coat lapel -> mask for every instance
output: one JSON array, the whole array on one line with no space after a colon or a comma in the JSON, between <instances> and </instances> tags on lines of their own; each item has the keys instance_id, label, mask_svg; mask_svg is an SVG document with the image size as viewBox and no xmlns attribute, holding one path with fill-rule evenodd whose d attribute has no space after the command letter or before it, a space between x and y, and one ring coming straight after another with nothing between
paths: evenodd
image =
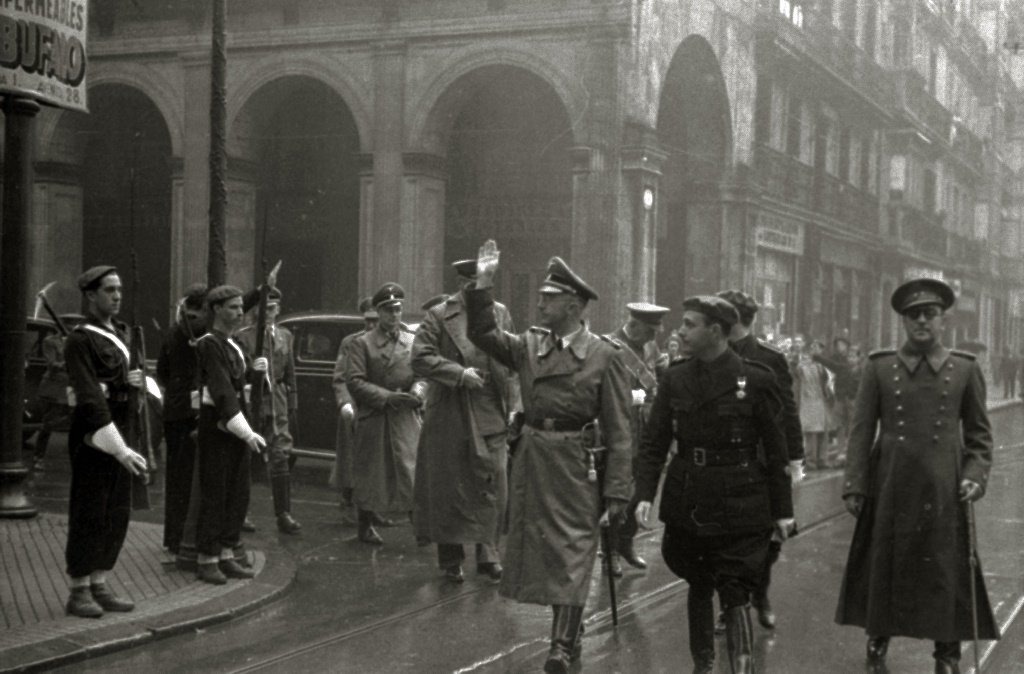
<instances>
[{"instance_id":1,"label":"coat lapel","mask_svg":"<svg viewBox=\"0 0 1024 674\"><path fill-rule=\"evenodd\" d=\"M468 337L467 320L462 299L462 292L450 298L446 303L442 322L445 331L461 356L461 363L465 364L469 362L474 352L474 348Z\"/></svg>"}]
</instances>

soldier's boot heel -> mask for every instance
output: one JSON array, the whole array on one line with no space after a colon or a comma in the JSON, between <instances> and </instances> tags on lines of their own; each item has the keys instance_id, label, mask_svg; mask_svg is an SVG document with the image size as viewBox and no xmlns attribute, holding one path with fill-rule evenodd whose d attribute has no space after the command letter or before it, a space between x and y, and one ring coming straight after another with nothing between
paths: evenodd
<instances>
[{"instance_id":1,"label":"soldier's boot heel","mask_svg":"<svg viewBox=\"0 0 1024 674\"><path fill-rule=\"evenodd\" d=\"M574 660L578 659L581 651L577 644L580 640L583 606L554 605L551 638L551 648L543 670L548 674L564 674L568 671Z\"/></svg>"},{"instance_id":2,"label":"soldier's boot heel","mask_svg":"<svg viewBox=\"0 0 1024 674\"><path fill-rule=\"evenodd\" d=\"M712 674L714 670L715 656L714 623L715 617L714 606L712 597L702 598L691 590L687 599L688 625L690 650L694 665L693 674Z\"/></svg>"},{"instance_id":3,"label":"soldier's boot heel","mask_svg":"<svg viewBox=\"0 0 1024 674\"><path fill-rule=\"evenodd\" d=\"M959 662L961 655L961 648L959 642L935 642L935 650L933 654L935 661L935 674L959 674Z\"/></svg>"},{"instance_id":4,"label":"soldier's boot heel","mask_svg":"<svg viewBox=\"0 0 1024 674\"><path fill-rule=\"evenodd\" d=\"M726 631L726 638L732 674L754 674L753 652L753 630L747 605L731 607L725 611Z\"/></svg>"},{"instance_id":5,"label":"soldier's boot heel","mask_svg":"<svg viewBox=\"0 0 1024 674\"><path fill-rule=\"evenodd\" d=\"M276 475L271 478L272 495L274 504L274 509L278 528L282 533L291 534L297 534L302 527L290 514L290 475Z\"/></svg>"},{"instance_id":6,"label":"soldier's boot heel","mask_svg":"<svg viewBox=\"0 0 1024 674\"><path fill-rule=\"evenodd\" d=\"M867 642L866 651L866 671L870 674L884 674L887 670L885 659L889 642L889 637L883 636L878 637L869 637Z\"/></svg>"}]
</instances>

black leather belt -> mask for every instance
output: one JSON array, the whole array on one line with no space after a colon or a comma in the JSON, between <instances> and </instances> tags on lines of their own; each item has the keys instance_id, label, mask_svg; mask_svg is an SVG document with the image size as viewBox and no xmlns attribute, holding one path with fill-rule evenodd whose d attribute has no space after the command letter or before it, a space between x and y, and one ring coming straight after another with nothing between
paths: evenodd
<instances>
[{"instance_id":1,"label":"black leather belt","mask_svg":"<svg viewBox=\"0 0 1024 674\"><path fill-rule=\"evenodd\" d=\"M738 447L714 448L693 447L680 450L680 456L689 464L700 467L715 467L737 465L757 460L757 453L755 448L747 447Z\"/></svg>"},{"instance_id":2,"label":"black leather belt","mask_svg":"<svg viewBox=\"0 0 1024 674\"><path fill-rule=\"evenodd\" d=\"M537 430L559 432L572 432L579 431L592 420L578 420L547 418L528 418L525 424Z\"/></svg>"}]
</instances>

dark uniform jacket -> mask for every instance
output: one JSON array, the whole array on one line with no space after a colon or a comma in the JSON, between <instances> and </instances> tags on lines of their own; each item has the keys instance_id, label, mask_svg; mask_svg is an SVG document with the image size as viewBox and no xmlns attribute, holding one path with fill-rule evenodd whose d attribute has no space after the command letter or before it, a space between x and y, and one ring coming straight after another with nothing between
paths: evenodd
<instances>
[{"instance_id":1,"label":"dark uniform jacket","mask_svg":"<svg viewBox=\"0 0 1024 674\"><path fill-rule=\"evenodd\" d=\"M195 418L198 412L192 408L191 393L199 390L199 372L198 357L194 341L185 325L178 323L163 341L157 360L157 379L164 388L163 421L181 421Z\"/></svg>"},{"instance_id":2,"label":"dark uniform jacket","mask_svg":"<svg viewBox=\"0 0 1024 674\"><path fill-rule=\"evenodd\" d=\"M959 481L969 479L985 488L992 459L992 437L986 409L985 381L974 356L937 346L925 357L914 353L907 344L898 351L881 351L870 354L861 379L850 432L843 495L859 494L867 497L853 537L836 618L838 623L863 626L871 635L906 636L942 641L955 641L971 639L970 580L966 515L958 496ZM980 639L992 639L997 634L980 568L976 574Z\"/></svg>"},{"instance_id":3,"label":"dark uniform jacket","mask_svg":"<svg viewBox=\"0 0 1024 674\"><path fill-rule=\"evenodd\" d=\"M128 419L131 388L127 381L128 365L128 355L111 339L97 332L102 332L113 337L127 348L128 330L124 323L113 319L113 332L93 317L88 317L85 322L73 329L67 339L64 354L70 384L74 391L76 400L69 437L69 446L74 447L83 442L85 437L113 421L124 435Z\"/></svg>"},{"instance_id":4,"label":"dark uniform jacket","mask_svg":"<svg viewBox=\"0 0 1024 674\"><path fill-rule=\"evenodd\" d=\"M745 359L728 349L711 364L688 358L673 364L660 383L641 453L637 481L637 501L653 501L664 461L673 437L678 442L678 454L669 466L661 501L660 519L669 525L682 527L698 535L724 535L770 529L774 520L793 517L790 479L787 473L787 450L780 420L782 405L773 374L767 366ZM758 445L763 448L764 464L758 458Z\"/></svg>"},{"instance_id":5,"label":"dark uniform jacket","mask_svg":"<svg viewBox=\"0 0 1024 674\"><path fill-rule=\"evenodd\" d=\"M767 365L775 375L783 408L781 417L790 462L804 460L803 436L800 423L799 411L795 400L792 374L785 353L759 340L751 334L731 343L732 348L744 359Z\"/></svg>"},{"instance_id":6,"label":"dark uniform jacket","mask_svg":"<svg viewBox=\"0 0 1024 674\"><path fill-rule=\"evenodd\" d=\"M203 405L215 408L217 421L224 425L239 412L243 412L251 425L244 395L246 364L241 347L229 337L218 331L213 330L199 339L196 346L198 352ZM235 437L225 430L230 439Z\"/></svg>"}]
</instances>

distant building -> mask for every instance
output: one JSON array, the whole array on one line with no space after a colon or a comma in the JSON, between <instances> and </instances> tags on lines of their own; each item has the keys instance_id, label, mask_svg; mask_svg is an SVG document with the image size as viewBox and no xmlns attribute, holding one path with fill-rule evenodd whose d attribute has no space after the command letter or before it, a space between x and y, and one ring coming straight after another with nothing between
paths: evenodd
<instances>
[{"instance_id":1,"label":"distant building","mask_svg":"<svg viewBox=\"0 0 1024 674\"><path fill-rule=\"evenodd\" d=\"M446 262L474 254L481 241L494 236L503 252L499 291L521 326L533 322L536 287L548 256L562 254L603 295L592 316L598 330L618 323L624 301L647 297L676 308L684 295L738 286L752 289L765 307L760 331L824 337L842 333L871 347L894 341L899 327L885 308L892 288L911 273L940 274L960 288L955 339L978 339L997 349L1020 342L1024 290L1021 180L1020 57L1003 47L1015 29L1001 2L974 0L718 0L249 0L229 4L228 111L229 194L227 244L230 282L251 286L262 261L285 261L280 277L289 309L351 309L359 296L388 279L404 284L413 306L455 283ZM172 301L186 285L205 277L208 216L209 1L95 2L90 33L89 115L46 109L37 120L36 187L29 264L32 290L55 278L62 281L61 309L77 309L74 275L101 257L129 269L132 230L146 290L137 300L146 321L169 322Z\"/></svg>"}]
</instances>

